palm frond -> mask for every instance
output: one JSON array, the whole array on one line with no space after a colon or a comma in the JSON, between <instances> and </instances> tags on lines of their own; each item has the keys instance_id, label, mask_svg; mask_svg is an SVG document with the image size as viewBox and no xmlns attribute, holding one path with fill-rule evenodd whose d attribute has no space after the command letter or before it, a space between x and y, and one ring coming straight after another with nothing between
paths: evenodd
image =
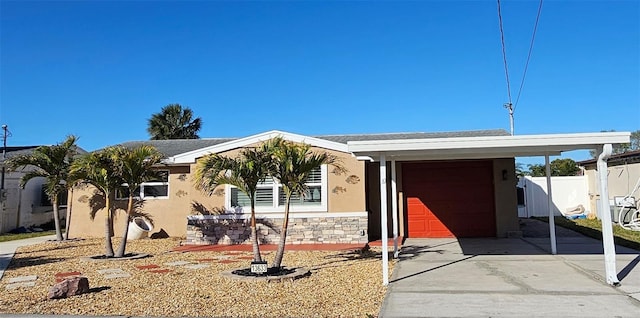
<instances>
[{"instance_id":1,"label":"palm frond","mask_svg":"<svg viewBox=\"0 0 640 318\"><path fill-rule=\"evenodd\" d=\"M193 116L193 112L190 108L186 107L183 108L180 104L169 104L161 109L160 113L153 114L151 118L148 121L148 126L147 130L150 135L152 140L175 139L197 139L200 137L197 134L201 127L202 123L201 118L196 118L192 120Z\"/></svg>"},{"instance_id":2,"label":"palm frond","mask_svg":"<svg viewBox=\"0 0 640 318\"><path fill-rule=\"evenodd\" d=\"M275 137L265 144L272 156L273 162L270 168L270 174L282 184L285 193L294 194L304 196L308 190L306 183L309 177L313 171L323 165L332 165L341 172L346 170L337 157L326 152L313 152L310 145L290 142L285 140L280 137Z\"/></svg>"},{"instance_id":3,"label":"palm frond","mask_svg":"<svg viewBox=\"0 0 640 318\"><path fill-rule=\"evenodd\" d=\"M38 169L38 170L27 171L21 178L20 181L20 186L23 190L24 189L26 185L30 180L34 178L39 177L47 178L48 174L47 174L43 171Z\"/></svg>"}]
</instances>

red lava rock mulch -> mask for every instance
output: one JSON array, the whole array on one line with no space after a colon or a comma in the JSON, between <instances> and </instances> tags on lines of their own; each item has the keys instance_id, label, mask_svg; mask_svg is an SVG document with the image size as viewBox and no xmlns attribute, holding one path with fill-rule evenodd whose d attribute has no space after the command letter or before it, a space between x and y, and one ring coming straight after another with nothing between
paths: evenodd
<instances>
[{"instance_id":1,"label":"red lava rock mulch","mask_svg":"<svg viewBox=\"0 0 640 318\"><path fill-rule=\"evenodd\" d=\"M171 251L180 252L196 252L200 251L233 252L251 252L253 247L249 244L236 244L234 245L184 245L176 247ZM337 251L360 250L367 244L287 244L285 250L289 251ZM277 244L264 244L259 246L261 251L273 251L277 250Z\"/></svg>"},{"instance_id":2,"label":"red lava rock mulch","mask_svg":"<svg viewBox=\"0 0 640 318\"><path fill-rule=\"evenodd\" d=\"M161 267L155 264L150 264L148 265L144 265L134 266L137 268L142 270L158 268Z\"/></svg>"},{"instance_id":3,"label":"red lava rock mulch","mask_svg":"<svg viewBox=\"0 0 640 318\"><path fill-rule=\"evenodd\" d=\"M156 270L149 270L149 272L156 273L167 273L173 271L169 269L158 269Z\"/></svg>"}]
</instances>

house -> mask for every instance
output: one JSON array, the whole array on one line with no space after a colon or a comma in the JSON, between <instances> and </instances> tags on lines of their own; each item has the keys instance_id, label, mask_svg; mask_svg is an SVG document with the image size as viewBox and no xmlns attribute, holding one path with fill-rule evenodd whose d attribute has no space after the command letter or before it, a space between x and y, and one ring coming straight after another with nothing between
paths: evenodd
<instances>
[{"instance_id":1,"label":"house","mask_svg":"<svg viewBox=\"0 0 640 318\"><path fill-rule=\"evenodd\" d=\"M640 182L640 150L636 150L620 154L612 155L608 162L608 195L607 199L611 207L610 212L614 221L618 223L618 210L621 205L620 199L630 194L634 198L636 208L640 199L640 189L636 188ZM601 192L598 186L597 163L597 159L591 159L577 162L588 179L589 203L592 211L598 211L597 215L601 215L600 209L596 209L598 202L602 199Z\"/></svg>"},{"instance_id":2,"label":"house","mask_svg":"<svg viewBox=\"0 0 640 318\"><path fill-rule=\"evenodd\" d=\"M172 236L186 237L188 242L195 244L226 244L241 243L249 239L249 231L245 223L249 216L249 208L246 196L230 185L221 185L215 195L209 196L195 189L193 179L197 160L206 154L215 153L232 156L244 147L250 147L277 136L296 142L302 142L312 145L314 150L330 152L339 158L349 173L337 175L330 167L324 166L309 179L310 197L296 198L291 207L291 220L288 238L294 242L368 242L368 216L365 199L365 164L348 152L346 140L341 140L344 136L311 137L283 132L273 131L237 139L158 140L122 143L127 147L134 147L143 143L153 145L166 156L165 164L157 169L166 171L161 181L144 183L140 190L140 197L145 199L144 211L152 215L156 231L163 230ZM260 185L258 192L257 212L261 242L276 242L279 234L278 228L282 221L284 208L278 184L270 180ZM102 222L89 220L88 216L91 210L90 202L94 189L82 189L75 193L79 204L74 204L74 219L70 234L74 236L101 236L103 232ZM114 226L118 235L119 226ZM119 203L124 203L123 197Z\"/></svg>"},{"instance_id":3,"label":"house","mask_svg":"<svg viewBox=\"0 0 640 318\"><path fill-rule=\"evenodd\" d=\"M3 165L3 159L0 163L2 170L0 178L1 189L0 194L3 204L3 208L0 212L0 233L4 233L20 227L25 227L36 226L47 223L53 220L53 207L47 196L43 190L44 178L36 178L32 179L25 185L24 189L20 187L20 179L28 172L33 170L33 167L28 167L23 170L11 171ZM5 148L5 158L7 159L19 155L26 155L31 153L37 146L11 146ZM66 209L61 209L61 215L65 215Z\"/></svg>"},{"instance_id":4,"label":"house","mask_svg":"<svg viewBox=\"0 0 640 318\"><path fill-rule=\"evenodd\" d=\"M142 143L155 146L168 157L159 169L166 171L161 179L143 184L139 196L145 200L144 211L153 216L156 231L162 229L172 236L183 236L191 244L231 244L248 242L249 235L246 223L249 213L245 195L230 186L223 185L210 197L193 188L193 175L198 159L209 153L233 155L243 148L254 146L278 135L293 142L308 143L314 150L330 152L341 159L348 172L342 175L328 167L322 167L309 180L310 195L296 199L291 209L288 243L361 243L390 236L421 237L505 237L519 234L515 166L515 156L548 156L575 149L596 149L604 144L628 142L629 133L597 133L511 136L505 130L482 130L444 133L406 133L347 135L307 136L279 131L271 131L242 138L125 142L123 146L134 146ZM276 242L284 211L278 182L268 180L259 186L257 202L260 240L264 243ZM102 236L104 228L102 222L89 220L94 188L77 191L71 236ZM116 235L121 226L115 225Z\"/></svg>"}]
</instances>

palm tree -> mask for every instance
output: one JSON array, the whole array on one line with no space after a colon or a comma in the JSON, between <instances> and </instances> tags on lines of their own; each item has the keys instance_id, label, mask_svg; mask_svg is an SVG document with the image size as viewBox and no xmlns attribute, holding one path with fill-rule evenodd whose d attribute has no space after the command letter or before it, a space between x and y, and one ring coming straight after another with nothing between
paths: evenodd
<instances>
[{"instance_id":1,"label":"palm tree","mask_svg":"<svg viewBox=\"0 0 640 318\"><path fill-rule=\"evenodd\" d=\"M14 170L20 168L24 169L30 165L36 169L26 172L20 181L20 186L24 188L27 182L33 178L38 177L45 177L45 192L52 203L53 207L53 214L57 240L62 242L63 238L60 223L58 195L67 189L65 183L67 179L73 157L77 152L76 137L71 134L63 143L52 146L41 146L37 148L30 154L16 156L7 160L7 164L9 168Z\"/></svg>"},{"instance_id":2,"label":"palm tree","mask_svg":"<svg viewBox=\"0 0 640 318\"><path fill-rule=\"evenodd\" d=\"M201 128L202 122L201 118L199 117L192 120L193 114L192 110L187 107L183 107L179 104L169 104L161 109L161 113L155 113L148 121L148 126L147 130L150 135L150 140L183 139L199 139L198 132Z\"/></svg>"},{"instance_id":3,"label":"palm tree","mask_svg":"<svg viewBox=\"0 0 640 318\"><path fill-rule=\"evenodd\" d=\"M127 217L125 224L122 240L114 257L123 257L125 254L129 225L134 213L134 201L135 191L140 188L141 183L158 178L158 173L153 167L161 162L163 155L154 147L146 145L142 145L131 149L122 147L116 148L117 152L117 158L118 164L122 167L119 170L121 179L126 183L128 190L128 201L126 213Z\"/></svg>"},{"instance_id":4,"label":"palm tree","mask_svg":"<svg viewBox=\"0 0 640 318\"><path fill-rule=\"evenodd\" d=\"M81 157L74 161L71 167L71 173L83 181L92 185L98 189L105 198L105 208L106 212L105 221L105 257L114 257L113 245L111 241L113 221L112 203L111 202L117 188L124 183L121 177L121 165L118 161L118 155L119 151L118 147L108 147L99 151L89 153ZM95 214L90 216L94 218Z\"/></svg>"},{"instance_id":5,"label":"palm tree","mask_svg":"<svg viewBox=\"0 0 640 318\"><path fill-rule=\"evenodd\" d=\"M209 154L198 161L195 177L195 184L196 188L210 195L213 193L218 185L225 184L233 185L248 196L250 202L251 216L250 221L251 239L254 257L254 261L262 261L258 243L255 212L255 200L258 183L262 181L267 177L268 171L268 163L270 159L270 154L266 152L264 147L256 149L254 148L246 148L241 151L238 157L234 158L227 157L216 154Z\"/></svg>"},{"instance_id":6,"label":"palm tree","mask_svg":"<svg viewBox=\"0 0 640 318\"><path fill-rule=\"evenodd\" d=\"M284 253L289 217L290 204L292 195L305 196L308 191L308 187L306 183L312 171L326 164L331 165L335 167L334 171L341 173L345 170L338 158L335 156L325 152L316 153L311 150L311 146L307 144L297 144L278 137L269 141L266 146L272 155L272 160L269 168L271 176L279 181L285 195L285 210L282 228L278 247L274 261L273 268L280 268Z\"/></svg>"}]
</instances>

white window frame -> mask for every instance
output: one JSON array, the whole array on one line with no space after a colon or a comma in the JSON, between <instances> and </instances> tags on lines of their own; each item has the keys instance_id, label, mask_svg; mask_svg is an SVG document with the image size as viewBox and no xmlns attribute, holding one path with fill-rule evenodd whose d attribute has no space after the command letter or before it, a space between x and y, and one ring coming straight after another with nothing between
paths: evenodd
<instances>
[{"instance_id":1,"label":"white window frame","mask_svg":"<svg viewBox=\"0 0 640 318\"><path fill-rule=\"evenodd\" d=\"M314 186L321 185L321 202L317 205L290 205L290 212L328 212L328 170L327 165L323 165L320 167L321 171L321 183L308 183L309 185ZM280 203L279 200L279 192L281 187L282 187L280 183L274 180L272 187L273 189L273 206L256 206L256 212L263 213L283 213L285 208L284 202ZM231 189L235 188L235 186L225 185L225 208L229 211L237 213L250 213L250 206L242 207L235 207L231 206ZM264 188L264 186L257 186L260 188Z\"/></svg>"},{"instance_id":2,"label":"white window frame","mask_svg":"<svg viewBox=\"0 0 640 318\"><path fill-rule=\"evenodd\" d=\"M133 198L143 200L164 200L169 199L170 187L170 170L158 170L158 172L167 172L167 182L145 182L140 185L140 192L139 190L140 195ZM150 196L146 197L144 194L144 186L167 186L167 196ZM125 200L129 197L118 197L118 193L116 190L116 200ZM128 187L127 182L121 185L124 187Z\"/></svg>"}]
</instances>

